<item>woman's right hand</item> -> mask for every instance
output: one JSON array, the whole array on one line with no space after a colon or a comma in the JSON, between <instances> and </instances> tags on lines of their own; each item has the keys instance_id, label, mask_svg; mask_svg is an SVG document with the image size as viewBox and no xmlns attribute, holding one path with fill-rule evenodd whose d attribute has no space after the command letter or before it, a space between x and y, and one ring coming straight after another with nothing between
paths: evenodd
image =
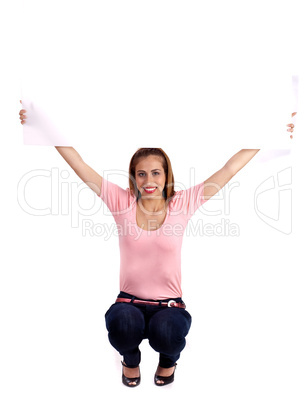
<instances>
[{"instance_id":1,"label":"woman's right hand","mask_svg":"<svg viewBox=\"0 0 308 402\"><path fill-rule=\"evenodd\" d=\"M21 122L21 124L24 124L26 121L27 116L25 115L26 111L25 109L21 109L19 113ZM22 103L21 99L20 102L21 103Z\"/></svg>"}]
</instances>

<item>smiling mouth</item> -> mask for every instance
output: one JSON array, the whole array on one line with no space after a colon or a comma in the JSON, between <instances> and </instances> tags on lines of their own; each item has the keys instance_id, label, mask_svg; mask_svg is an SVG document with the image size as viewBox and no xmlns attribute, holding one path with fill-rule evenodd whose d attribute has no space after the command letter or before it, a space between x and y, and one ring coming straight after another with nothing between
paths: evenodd
<instances>
[{"instance_id":1,"label":"smiling mouth","mask_svg":"<svg viewBox=\"0 0 308 402\"><path fill-rule=\"evenodd\" d=\"M147 193L151 193L156 192L154 191L158 188L156 187L144 187L145 192Z\"/></svg>"}]
</instances>

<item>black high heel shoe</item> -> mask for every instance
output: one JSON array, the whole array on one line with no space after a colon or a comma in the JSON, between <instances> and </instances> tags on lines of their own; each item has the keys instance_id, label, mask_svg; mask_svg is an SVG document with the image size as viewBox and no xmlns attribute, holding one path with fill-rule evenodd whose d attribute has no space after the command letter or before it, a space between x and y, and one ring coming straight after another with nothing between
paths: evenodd
<instances>
[{"instance_id":1,"label":"black high heel shoe","mask_svg":"<svg viewBox=\"0 0 308 402\"><path fill-rule=\"evenodd\" d=\"M124 375L124 370L122 367L122 380L123 384L129 387L135 387L139 385L141 380L141 376L133 378L129 378ZM127 367L125 363L122 361L121 360L122 366ZM133 368L139 367L140 366L137 366ZM140 372L140 368L139 369L139 374ZM131 383L135 383L136 384L131 384Z\"/></svg>"},{"instance_id":2,"label":"black high heel shoe","mask_svg":"<svg viewBox=\"0 0 308 402\"><path fill-rule=\"evenodd\" d=\"M155 385L160 386L162 386L170 384L174 381L174 375L177 364L176 362L174 366L174 371L172 375L166 377L164 376L160 376L155 373L154 379ZM163 381L163 383L158 383L158 381Z\"/></svg>"}]
</instances>

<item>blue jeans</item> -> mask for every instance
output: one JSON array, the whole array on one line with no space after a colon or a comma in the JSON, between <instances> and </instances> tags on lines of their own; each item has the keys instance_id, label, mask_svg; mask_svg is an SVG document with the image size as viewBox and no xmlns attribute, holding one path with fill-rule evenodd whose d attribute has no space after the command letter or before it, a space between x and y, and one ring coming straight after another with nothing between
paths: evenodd
<instances>
[{"instance_id":1,"label":"blue jeans","mask_svg":"<svg viewBox=\"0 0 308 402\"><path fill-rule=\"evenodd\" d=\"M189 331L191 324L191 316L185 309L174 307L169 307L141 305L119 302L113 304L105 314L106 324L109 340L112 346L123 356L125 364L131 368L137 367L140 363L141 359L141 354L139 346L143 339L148 339L151 347L160 354L159 359L159 365L163 368L171 368L180 357L180 352L184 349L186 342L185 338ZM121 291L118 297L127 298L132 298L133 296ZM175 298L175 302L183 302L181 298ZM169 298L162 301L169 301Z\"/></svg>"}]
</instances>

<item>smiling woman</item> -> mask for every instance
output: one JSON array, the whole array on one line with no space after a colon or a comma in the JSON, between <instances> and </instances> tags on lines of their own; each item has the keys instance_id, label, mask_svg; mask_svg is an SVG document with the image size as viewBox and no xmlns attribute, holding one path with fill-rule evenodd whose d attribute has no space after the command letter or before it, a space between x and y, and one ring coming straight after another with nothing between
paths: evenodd
<instances>
[{"instance_id":1,"label":"smiling woman","mask_svg":"<svg viewBox=\"0 0 308 402\"><path fill-rule=\"evenodd\" d=\"M166 200L170 199L174 194L174 176L170 160L166 153L160 148L139 148L131 159L129 166L129 185L130 189L135 195L138 200L141 196L140 188L142 188L143 181L138 179L145 179L143 187L158 187L161 196ZM142 162L142 160L150 156L152 158L151 163L150 172L146 172ZM150 179L148 175L146 175L151 172ZM164 184L162 190L161 187L164 180ZM158 175L158 178L154 177ZM155 185L155 183L160 185Z\"/></svg>"},{"instance_id":2,"label":"smiling woman","mask_svg":"<svg viewBox=\"0 0 308 402\"><path fill-rule=\"evenodd\" d=\"M141 356L139 346L143 339L148 339L153 349L159 353L159 363L154 379L155 385L162 386L173 382L176 363L186 343L185 338L190 328L191 318L182 299L181 278L181 250L183 237L188 222L198 208L225 185L240 169L248 163L259 150L241 150L228 161L225 166L207 180L185 190L174 191L174 178L170 160L161 148L139 148L131 159L129 167L129 187L126 191L102 178L101 198L113 213L115 220L124 233L127 226L136 230L120 236L120 293L116 301L105 314L110 343L124 357L122 382L128 386L137 386L141 380L139 367Z\"/></svg>"},{"instance_id":3,"label":"smiling woman","mask_svg":"<svg viewBox=\"0 0 308 402\"><path fill-rule=\"evenodd\" d=\"M161 148L139 148L131 158L129 166L129 188L124 189L114 183L108 181L88 166L73 147L54 147L82 180L100 197L110 210L117 224L119 231L120 261L120 293L105 315L110 344L123 356L123 366L122 381L126 386L134 387L140 384L141 376L139 366L141 360L140 343L147 338L151 346L159 355L159 362L154 378L154 383L159 386L166 385L174 381L175 368L186 343L185 339L190 329L191 317L182 299L181 276L181 247L187 224L199 207L206 202L229 182L231 178L255 156L259 149L242 149L230 158L223 167L206 180L181 191L174 191L174 177L170 159ZM26 123L26 110L20 110L21 125ZM289 132L293 131L294 125L290 125Z\"/></svg>"}]
</instances>

